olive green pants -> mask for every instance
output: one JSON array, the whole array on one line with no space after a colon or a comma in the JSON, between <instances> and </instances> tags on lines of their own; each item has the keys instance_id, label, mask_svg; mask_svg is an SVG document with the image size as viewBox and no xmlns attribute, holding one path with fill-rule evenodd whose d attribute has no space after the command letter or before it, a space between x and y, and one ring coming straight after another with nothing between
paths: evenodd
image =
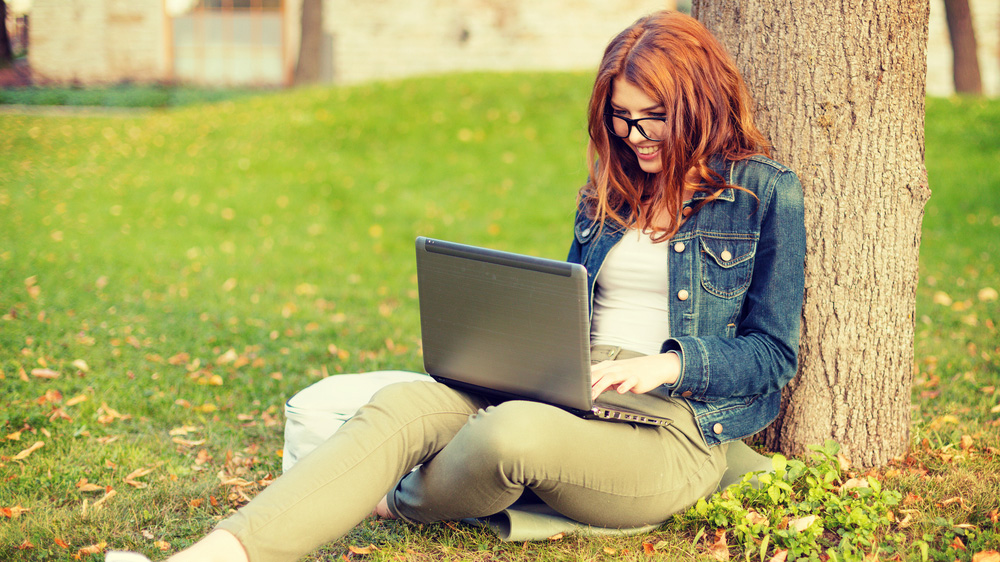
<instances>
[{"instance_id":1,"label":"olive green pants","mask_svg":"<svg viewBox=\"0 0 1000 562\"><path fill-rule=\"evenodd\" d=\"M327 542L343 536L367 516L386 493L391 511L405 520L423 523L491 515L512 505L527 488L554 509L572 519L595 526L626 528L658 523L713 492L725 470L725 446L708 448L685 401L662 400L657 415L671 414L674 424L662 427L583 419L552 406L530 401L496 402L431 381L391 384L380 392L336 433L218 527L234 534L245 548L251 562L294 561Z\"/></svg>"}]
</instances>

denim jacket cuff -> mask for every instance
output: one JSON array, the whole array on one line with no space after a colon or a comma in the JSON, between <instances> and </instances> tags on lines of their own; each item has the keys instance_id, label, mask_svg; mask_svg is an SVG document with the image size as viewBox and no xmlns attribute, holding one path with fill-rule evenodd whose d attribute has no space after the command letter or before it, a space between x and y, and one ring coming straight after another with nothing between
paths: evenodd
<instances>
[{"instance_id":1,"label":"denim jacket cuff","mask_svg":"<svg viewBox=\"0 0 1000 562\"><path fill-rule=\"evenodd\" d=\"M681 363L681 371L677 380L672 384L664 385L670 392L670 396L679 396L687 398L698 398L704 395L708 385L707 366L708 362L706 350L697 337L689 336L669 339L662 344L661 352L666 353L673 352L679 356Z\"/></svg>"}]
</instances>

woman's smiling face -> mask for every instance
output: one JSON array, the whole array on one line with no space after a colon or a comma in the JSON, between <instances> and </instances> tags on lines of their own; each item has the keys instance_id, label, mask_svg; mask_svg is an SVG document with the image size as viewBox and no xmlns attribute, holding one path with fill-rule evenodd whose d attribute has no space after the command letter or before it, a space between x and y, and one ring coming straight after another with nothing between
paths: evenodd
<instances>
[{"instance_id":1,"label":"woman's smiling face","mask_svg":"<svg viewBox=\"0 0 1000 562\"><path fill-rule=\"evenodd\" d=\"M658 102L652 99L636 86L620 76L613 81L609 110L615 115L631 119L650 118L665 118L665 108ZM661 151L662 141L654 141L647 138L640 132L636 126L632 126L628 132L628 136L621 139L634 151L641 169L648 173L658 173L662 171ZM647 134L656 138L650 129L656 125L657 121L642 121L642 125Z\"/></svg>"}]
</instances>

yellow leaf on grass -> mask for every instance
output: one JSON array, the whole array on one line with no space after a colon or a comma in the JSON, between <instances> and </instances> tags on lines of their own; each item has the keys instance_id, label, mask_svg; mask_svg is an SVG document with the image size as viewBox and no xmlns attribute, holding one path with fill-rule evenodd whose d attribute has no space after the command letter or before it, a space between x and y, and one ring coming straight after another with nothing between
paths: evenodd
<instances>
[{"instance_id":1,"label":"yellow leaf on grass","mask_svg":"<svg viewBox=\"0 0 1000 562\"><path fill-rule=\"evenodd\" d=\"M17 432L7 435L6 438L8 440L20 440L20 437L22 432L21 431L17 431Z\"/></svg>"},{"instance_id":2,"label":"yellow leaf on grass","mask_svg":"<svg viewBox=\"0 0 1000 562\"><path fill-rule=\"evenodd\" d=\"M36 377L48 379L54 379L60 377L59 373L51 369L45 368L36 368L31 370L31 375Z\"/></svg>"},{"instance_id":3,"label":"yellow leaf on grass","mask_svg":"<svg viewBox=\"0 0 1000 562\"><path fill-rule=\"evenodd\" d=\"M89 483L86 478L82 478L76 485L77 489L83 492L90 492L106 490L106 487L95 484Z\"/></svg>"},{"instance_id":4,"label":"yellow leaf on grass","mask_svg":"<svg viewBox=\"0 0 1000 562\"><path fill-rule=\"evenodd\" d=\"M199 426L191 426L185 425L175 428L171 429L168 433L168 435L173 436L187 435L191 432L203 429Z\"/></svg>"},{"instance_id":5,"label":"yellow leaf on grass","mask_svg":"<svg viewBox=\"0 0 1000 562\"><path fill-rule=\"evenodd\" d=\"M70 399L65 403L67 407L76 405L86 401L89 398L85 395L81 394L74 397Z\"/></svg>"},{"instance_id":6,"label":"yellow leaf on grass","mask_svg":"<svg viewBox=\"0 0 1000 562\"><path fill-rule=\"evenodd\" d=\"M104 503L105 503L115 496L117 494L117 490L110 489L106 491L105 495L94 503L91 507L96 509L102 507Z\"/></svg>"},{"instance_id":7,"label":"yellow leaf on grass","mask_svg":"<svg viewBox=\"0 0 1000 562\"><path fill-rule=\"evenodd\" d=\"M935 430L939 430L945 423L958 424L959 420L955 415L947 414L934 419L929 425L930 429Z\"/></svg>"},{"instance_id":8,"label":"yellow leaf on grass","mask_svg":"<svg viewBox=\"0 0 1000 562\"><path fill-rule=\"evenodd\" d=\"M23 450L13 457L13 460L22 460L28 457L35 451L40 448L44 446L44 442L38 441L31 446L27 449Z\"/></svg>"},{"instance_id":9,"label":"yellow leaf on grass","mask_svg":"<svg viewBox=\"0 0 1000 562\"><path fill-rule=\"evenodd\" d=\"M106 547L107 547L107 543L102 541L102 542L90 545L86 547L80 548L77 553L79 555L88 554L86 555L103 553Z\"/></svg>"},{"instance_id":10,"label":"yellow leaf on grass","mask_svg":"<svg viewBox=\"0 0 1000 562\"><path fill-rule=\"evenodd\" d=\"M774 554L770 560L770 562L784 562L787 558L787 550L779 550Z\"/></svg>"},{"instance_id":11,"label":"yellow leaf on grass","mask_svg":"<svg viewBox=\"0 0 1000 562\"><path fill-rule=\"evenodd\" d=\"M150 468L140 468L133 471L125 477L124 481L131 486L138 488L145 488L149 484L136 480L150 473L156 468L152 467Z\"/></svg>"},{"instance_id":12,"label":"yellow leaf on grass","mask_svg":"<svg viewBox=\"0 0 1000 562\"><path fill-rule=\"evenodd\" d=\"M153 542L154 546L158 548L161 551L165 552L171 550L171 545L165 541L160 540Z\"/></svg>"},{"instance_id":13,"label":"yellow leaf on grass","mask_svg":"<svg viewBox=\"0 0 1000 562\"><path fill-rule=\"evenodd\" d=\"M203 444L207 441L206 439L194 440L189 440L178 437L172 438L172 442L181 445L185 447L192 447L199 446Z\"/></svg>"},{"instance_id":14,"label":"yellow leaf on grass","mask_svg":"<svg viewBox=\"0 0 1000 562\"><path fill-rule=\"evenodd\" d=\"M365 547L361 547L349 546L350 552L357 555L368 555L378 549L375 546L371 544Z\"/></svg>"},{"instance_id":15,"label":"yellow leaf on grass","mask_svg":"<svg viewBox=\"0 0 1000 562\"><path fill-rule=\"evenodd\" d=\"M946 293L942 291L936 291L933 296L933 302L940 305L947 306L951 306L952 302L953 302L950 296Z\"/></svg>"},{"instance_id":16,"label":"yellow leaf on grass","mask_svg":"<svg viewBox=\"0 0 1000 562\"><path fill-rule=\"evenodd\" d=\"M221 365L234 362L238 358L238 354L234 349L230 348L230 349L216 359L216 364Z\"/></svg>"}]
</instances>

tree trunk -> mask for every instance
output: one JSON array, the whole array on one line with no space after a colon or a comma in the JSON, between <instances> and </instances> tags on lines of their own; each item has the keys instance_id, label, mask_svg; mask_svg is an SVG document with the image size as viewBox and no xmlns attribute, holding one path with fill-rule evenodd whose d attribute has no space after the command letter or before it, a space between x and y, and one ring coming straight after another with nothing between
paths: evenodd
<instances>
[{"instance_id":1,"label":"tree trunk","mask_svg":"<svg viewBox=\"0 0 1000 562\"><path fill-rule=\"evenodd\" d=\"M694 0L693 12L729 49L754 95L760 127L773 142L775 158L798 172L805 192L807 242L806 285L798 375L784 391L781 416L762 434L768 448L799 455L810 445L833 439L841 443L843 452L858 466L878 466L905 452L909 444L911 381L918 252L924 204L930 195L923 160L928 0L816 1L810 0L737 1Z\"/></svg>"},{"instance_id":2,"label":"tree trunk","mask_svg":"<svg viewBox=\"0 0 1000 562\"><path fill-rule=\"evenodd\" d=\"M322 56L321 52L323 39L323 18L322 14L323 0L303 0L301 19L301 39L298 59L294 75L294 83L298 85L318 82L321 74L321 64Z\"/></svg>"},{"instance_id":3,"label":"tree trunk","mask_svg":"<svg viewBox=\"0 0 1000 562\"><path fill-rule=\"evenodd\" d=\"M0 68L7 66L13 62L13 53L6 22L7 18L7 8L4 0L0 0Z\"/></svg>"},{"instance_id":4,"label":"tree trunk","mask_svg":"<svg viewBox=\"0 0 1000 562\"><path fill-rule=\"evenodd\" d=\"M982 86L972 14L968 0L944 0L946 17L953 54L953 73L955 90L959 93L982 95Z\"/></svg>"}]
</instances>

